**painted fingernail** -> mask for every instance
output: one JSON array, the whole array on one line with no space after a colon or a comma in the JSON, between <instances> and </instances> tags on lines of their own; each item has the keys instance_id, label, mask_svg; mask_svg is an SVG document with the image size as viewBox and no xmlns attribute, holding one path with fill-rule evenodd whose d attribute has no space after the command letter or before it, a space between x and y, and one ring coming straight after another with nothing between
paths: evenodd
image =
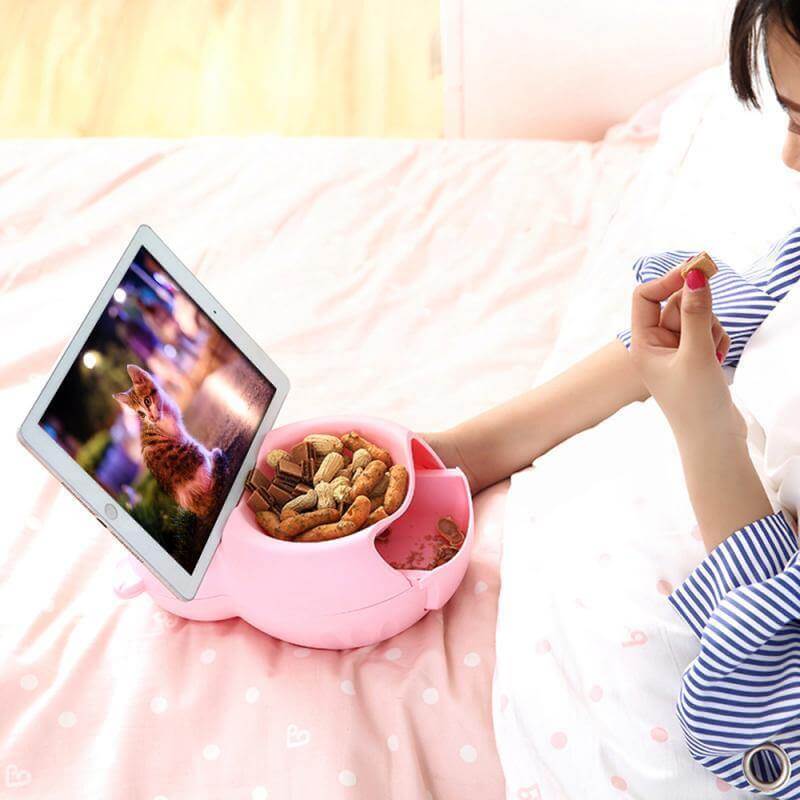
<instances>
[{"instance_id":1,"label":"painted fingernail","mask_svg":"<svg viewBox=\"0 0 800 800\"><path fill-rule=\"evenodd\" d=\"M695 291L704 288L707 284L707 280L705 274L702 270L694 269L688 271L685 277L685 282L691 291Z\"/></svg>"},{"instance_id":2,"label":"painted fingernail","mask_svg":"<svg viewBox=\"0 0 800 800\"><path fill-rule=\"evenodd\" d=\"M716 354L717 360L718 360L720 364L722 364L724 360L724 358L723 354L719 351L717 351Z\"/></svg>"}]
</instances>

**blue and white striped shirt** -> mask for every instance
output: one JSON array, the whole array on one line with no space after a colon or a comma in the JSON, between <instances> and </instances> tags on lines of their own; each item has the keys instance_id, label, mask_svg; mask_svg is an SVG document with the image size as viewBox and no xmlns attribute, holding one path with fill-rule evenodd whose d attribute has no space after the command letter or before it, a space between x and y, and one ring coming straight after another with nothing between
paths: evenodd
<instances>
[{"instance_id":1,"label":"blue and white striped shirt","mask_svg":"<svg viewBox=\"0 0 800 800\"><path fill-rule=\"evenodd\" d=\"M728 783L742 789L753 788L743 769L743 754L769 741L783 748L793 767L789 782L771 796L782 798L800 798L800 569L796 536L780 512L743 527L717 547L670 597L670 602L700 640L700 653L684 673L677 712L692 757ZM761 751L754 756L752 767L755 777L765 785L775 782L782 766L774 754Z\"/></svg>"},{"instance_id":2,"label":"blue and white striped shirt","mask_svg":"<svg viewBox=\"0 0 800 800\"><path fill-rule=\"evenodd\" d=\"M750 751L750 776L762 784L773 784L781 774L783 756L761 748L767 741L782 749L792 767L791 777L769 795L780 799L800 798L800 565L796 535L782 514L776 513L743 527L718 546L670 597L670 602L700 640L700 653L684 673L677 712L692 757L732 786L757 791L744 769L744 756ZM715 258L720 271L711 280L714 312L732 340L725 364L735 367L750 336L800 277L800 227L779 241L765 256L742 275ZM673 251L639 260L633 267L639 283L659 277L695 253ZM618 337L628 346L631 331L623 331Z\"/></svg>"}]
</instances>

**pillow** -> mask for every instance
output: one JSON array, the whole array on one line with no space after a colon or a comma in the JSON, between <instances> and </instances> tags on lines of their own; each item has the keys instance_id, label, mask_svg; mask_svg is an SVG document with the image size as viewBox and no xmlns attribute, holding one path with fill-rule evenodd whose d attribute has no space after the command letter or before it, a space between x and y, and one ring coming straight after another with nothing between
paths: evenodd
<instances>
[{"instance_id":1,"label":"pillow","mask_svg":"<svg viewBox=\"0 0 800 800\"><path fill-rule=\"evenodd\" d=\"M692 80L662 114L659 138L635 177L623 191L610 224L592 233L583 263L575 265L577 291L563 319L557 343L536 382L550 377L612 338L629 324L630 299L634 281L631 267L640 256L672 249L707 250L738 269L744 269L765 253L774 242L798 224L800 216L800 176L784 167L779 156L786 129L785 116L768 97L763 114L744 108L734 97L725 68L715 68Z\"/></svg>"}]
</instances>

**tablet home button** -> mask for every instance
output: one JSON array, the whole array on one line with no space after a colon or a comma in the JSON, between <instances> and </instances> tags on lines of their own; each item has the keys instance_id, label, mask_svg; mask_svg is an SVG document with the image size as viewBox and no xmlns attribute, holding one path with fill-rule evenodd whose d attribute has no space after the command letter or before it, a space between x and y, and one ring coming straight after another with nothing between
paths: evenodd
<instances>
[{"instance_id":1,"label":"tablet home button","mask_svg":"<svg viewBox=\"0 0 800 800\"><path fill-rule=\"evenodd\" d=\"M107 518L111 520L115 520L117 518L118 514L116 507L111 503L107 503L104 510Z\"/></svg>"}]
</instances>

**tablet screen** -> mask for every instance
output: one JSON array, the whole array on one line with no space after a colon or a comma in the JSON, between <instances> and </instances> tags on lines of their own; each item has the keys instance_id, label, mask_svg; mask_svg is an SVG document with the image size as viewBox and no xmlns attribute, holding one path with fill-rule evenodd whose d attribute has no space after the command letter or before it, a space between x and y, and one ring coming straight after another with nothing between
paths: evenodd
<instances>
[{"instance_id":1,"label":"tablet screen","mask_svg":"<svg viewBox=\"0 0 800 800\"><path fill-rule=\"evenodd\" d=\"M194 570L232 484L275 393L275 388L144 248L140 249L39 421L40 426L158 542L189 574Z\"/></svg>"}]
</instances>

